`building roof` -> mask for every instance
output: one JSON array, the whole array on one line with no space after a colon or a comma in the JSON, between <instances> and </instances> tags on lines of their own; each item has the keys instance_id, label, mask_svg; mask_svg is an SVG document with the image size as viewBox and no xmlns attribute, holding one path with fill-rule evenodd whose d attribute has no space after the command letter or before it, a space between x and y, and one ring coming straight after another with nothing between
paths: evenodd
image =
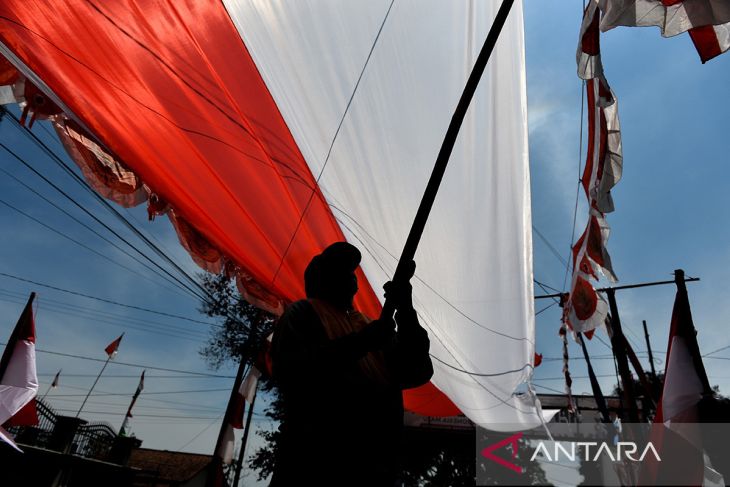
<instances>
[{"instance_id":1,"label":"building roof","mask_svg":"<svg viewBox=\"0 0 730 487\"><path fill-rule=\"evenodd\" d=\"M187 481L196 475L210 463L212 459L212 455L207 455L174 451L140 448L133 450L129 461L128 466L136 468L153 473L159 480L163 480L177 482Z\"/></svg>"}]
</instances>

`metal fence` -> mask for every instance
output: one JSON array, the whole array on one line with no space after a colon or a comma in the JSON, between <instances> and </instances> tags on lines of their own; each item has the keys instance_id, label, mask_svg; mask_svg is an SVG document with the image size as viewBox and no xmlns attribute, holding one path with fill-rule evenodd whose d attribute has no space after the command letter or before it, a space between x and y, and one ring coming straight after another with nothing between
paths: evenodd
<instances>
[{"instance_id":1,"label":"metal fence","mask_svg":"<svg viewBox=\"0 0 730 487\"><path fill-rule=\"evenodd\" d=\"M92 423L80 426L73 441L72 453L86 457L101 460L108 460L117 434L114 431L111 426L105 423Z\"/></svg>"},{"instance_id":2,"label":"metal fence","mask_svg":"<svg viewBox=\"0 0 730 487\"><path fill-rule=\"evenodd\" d=\"M109 424L101 422L96 422L80 426L75 435L72 446L71 453L85 457L101 460L108 460L117 434ZM43 448L48 448L59 416L50 406L40 399L35 399L38 418L38 425L32 426L18 426L10 427L9 431L14 434L17 442L27 445Z\"/></svg>"}]
</instances>

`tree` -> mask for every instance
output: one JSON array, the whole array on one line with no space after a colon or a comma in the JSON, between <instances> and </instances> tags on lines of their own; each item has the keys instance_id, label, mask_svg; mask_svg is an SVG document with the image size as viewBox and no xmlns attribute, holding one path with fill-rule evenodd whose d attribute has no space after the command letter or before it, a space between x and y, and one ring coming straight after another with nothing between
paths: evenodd
<instances>
[{"instance_id":1,"label":"tree","mask_svg":"<svg viewBox=\"0 0 730 487\"><path fill-rule=\"evenodd\" d=\"M248 363L253 363L262 349L267 336L271 331L275 317L252 305L243 299L233 284L232 280L224 274L219 275L203 274L202 283L211 299L202 303L201 312L211 317L223 318L222 324L211 329L211 333L207 343L200 353L210 367L216 370L226 364L238 364L241 358Z\"/></svg>"},{"instance_id":2,"label":"tree","mask_svg":"<svg viewBox=\"0 0 730 487\"><path fill-rule=\"evenodd\" d=\"M224 319L221 326L212 328L207 343L199 352L211 368L217 370L226 364L237 364L242 360L250 364L255 363L264 347L267 336L271 333L274 322L274 316L252 305L243 299L230 278L223 274L217 275L206 274L202 276L202 283L211 299L202 303L201 311L211 317ZM278 430L272 431L259 431L258 433L266 442L265 446L253 453L250 466L257 471L259 481L266 478L274 471L276 447L280 434ZM274 383L268 376L262 375L259 382L259 394L268 396L270 403L264 413L268 418L278 423L281 419L281 402Z\"/></svg>"}]
</instances>

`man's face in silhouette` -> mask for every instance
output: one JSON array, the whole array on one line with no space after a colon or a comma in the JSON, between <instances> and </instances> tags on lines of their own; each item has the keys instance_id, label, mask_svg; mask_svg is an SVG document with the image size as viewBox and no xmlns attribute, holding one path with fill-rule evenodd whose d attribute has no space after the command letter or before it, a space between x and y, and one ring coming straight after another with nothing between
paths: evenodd
<instances>
[{"instance_id":1,"label":"man's face in silhouette","mask_svg":"<svg viewBox=\"0 0 730 487\"><path fill-rule=\"evenodd\" d=\"M330 296L336 305L350 307L353 299L358 290L358 281L354 270L346 268L339 268L337 269L332 269L329 275L329 281L326 286L330 291Z\"/></svg>"}]
</instances>

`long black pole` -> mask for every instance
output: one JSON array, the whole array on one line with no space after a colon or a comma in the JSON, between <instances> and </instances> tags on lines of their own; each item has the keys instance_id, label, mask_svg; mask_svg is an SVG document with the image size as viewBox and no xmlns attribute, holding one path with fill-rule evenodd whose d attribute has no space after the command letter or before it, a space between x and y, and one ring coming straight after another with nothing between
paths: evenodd
<instances>
[{"instance_id":1,"label":"long black pole","mask_svg":"<svg viewBox=\"0 0 730 487\"><path fill-rule=\"evenodd\" d=\"M651 370L653 380L656 381L656 372L654 362L651 345L647 325L646 320L642 320L648 354Z\"/></svg>"},{"instance_id":2,"label":"long black pole","mask_svg":"<svg viewBox=\"0 0 730 487\"><path fill-rule=\"evenodd\" d=\"M503 0L469 77L464 90L453 114L433 169L402 252L392 280L397 284L409 278L407 274L410 262L414 259L416 251L438 191L461 126L474 94L513 4L515 0ZM386 300L381 313L382 318L391 318L395 310L392 304Z\"/></svg>"},{"instance_id":3,"label":"long black pole","mask_svg":"<svg viewBox=\"0 0 730 487\"><path fill-rule=\"evenodd\" d=\"M636 402L633 385L633 379L629 367L627 353L625 345L626 340L623 334L615 296L615 289L608 289L606 293L609 303L611 315L611 327L612 329L611 340L613 352L616 358L619 372L621 377L622 393L628 416L630 422L638 422L638 412L636 406Z\"/></svg>"},{"instance_id":4,"label":"long black pole","mask_svg":"<svg viewBox=\"0 0 730 487\"><path fill-rule=\"evenodd\" d=\"M587 366L591 386L596 403L602 417L604 423L611 423L607 406L604 395L603 394L591 363L582 333L578 332L577 336L579 340Z\"/></svg>"}]
</instances>

